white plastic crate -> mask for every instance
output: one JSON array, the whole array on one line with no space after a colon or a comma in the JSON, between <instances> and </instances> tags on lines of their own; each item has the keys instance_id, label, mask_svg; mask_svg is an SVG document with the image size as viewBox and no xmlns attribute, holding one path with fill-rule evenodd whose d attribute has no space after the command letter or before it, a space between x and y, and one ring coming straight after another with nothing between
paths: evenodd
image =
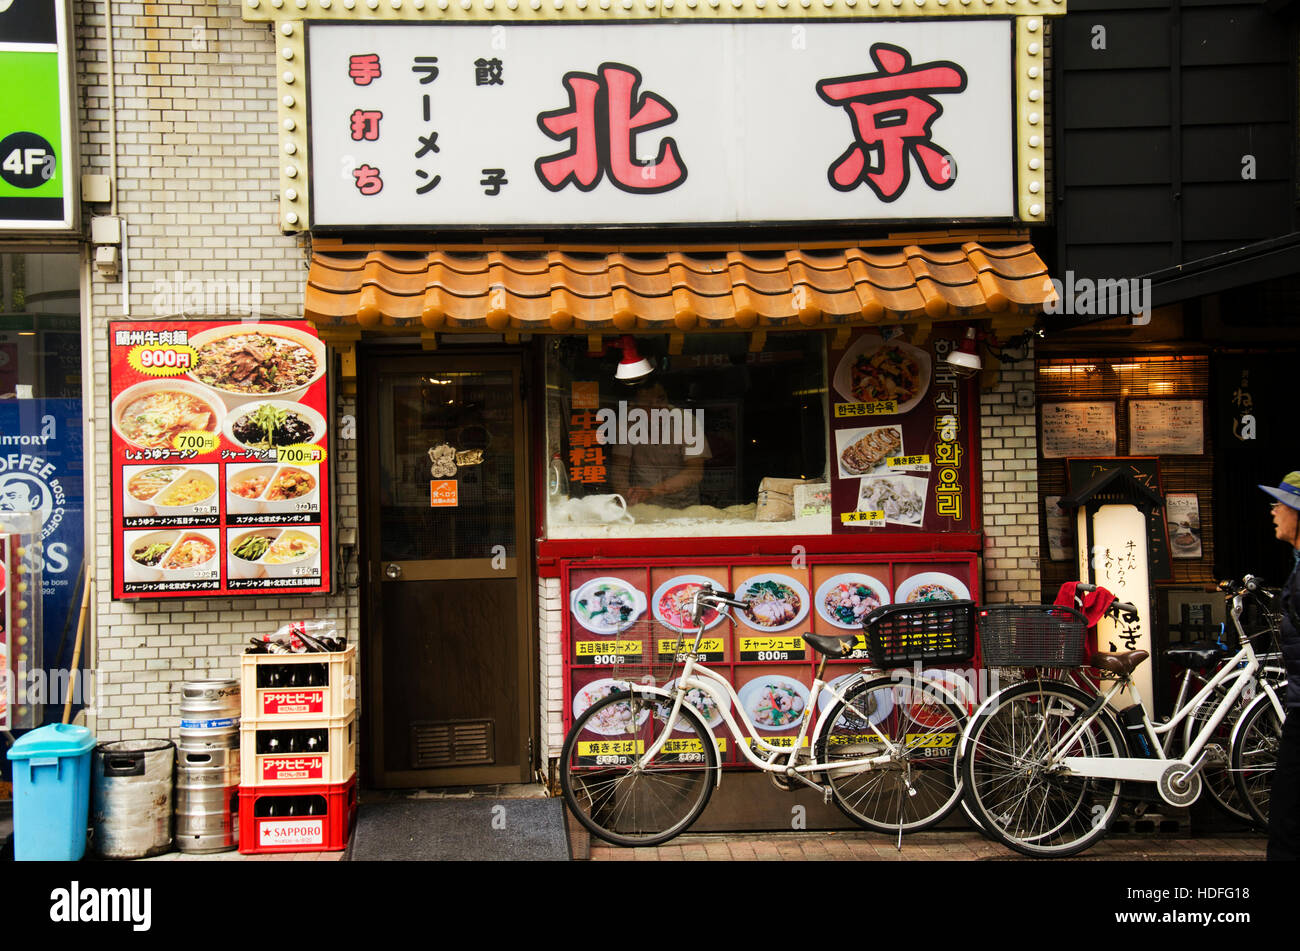
<instances>
[{"instance_id":1,"label":"white plastic crate","mask_svg":"<svg viewBox=\"0 0 1300 951\"><path fill-rule=\"evenodd\" d=\"M355 773L356 733L355 715L350 714L346 717L293 720L277 718L241 721L240 777L242 787L336 784L348 781ZM324 748L309 749L304 741L312 735L325 738ZM272 737L280 738L282 749L268 751L266 741Z\"/></svg>"},{"instance_id":2,"label":"white plastic crate","mask_svg":"<svg viewBox=\"0 0 1300 951\"><path fill-rule=\"evenodd\" d=\"M345 717L355 712L355 667L356 649L354 645L341 652L292 654L243 654L241 660L242 720L293 720ZM276 686L259 686L259 674L264 685L268 674L279 672L298 682L291 685L287 683Z\"/></svg>"}]
</instances>

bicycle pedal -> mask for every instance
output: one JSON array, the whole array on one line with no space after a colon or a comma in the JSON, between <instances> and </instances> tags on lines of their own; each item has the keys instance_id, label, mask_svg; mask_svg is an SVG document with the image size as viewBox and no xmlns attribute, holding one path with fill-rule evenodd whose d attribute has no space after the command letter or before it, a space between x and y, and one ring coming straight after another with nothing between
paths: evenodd
<instances>
[{"instance_id":1,"label":"bicycle pedal","mask_svg":"<svg viewBox=\"0 0 1300 951\"><path fill-rule=\"evenodd\" d=\"M823 787L823 799L824 805L830 805L833 800L833 789L828 785Z\"/></svg>"}]
</instances>

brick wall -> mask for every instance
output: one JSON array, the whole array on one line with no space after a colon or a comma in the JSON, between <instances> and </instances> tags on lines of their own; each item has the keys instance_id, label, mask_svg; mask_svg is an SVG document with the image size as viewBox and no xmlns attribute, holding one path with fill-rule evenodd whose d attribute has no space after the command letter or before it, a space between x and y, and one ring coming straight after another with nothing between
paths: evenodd
<instances>
[{"instance_id":1,"label":"brick wall","mask_svg":"<svg viewBox=\"0 0 1300 951\"><path fill-rule=\"evenodd\" d=\"M983 564L984 602L1036 602L1040 601L1039 556L1041 547L1038 510L1036 401L1024 408L1017 406L1017 390L1034 391L1034 366L1031 351L1026 360L1002 365L998 386L981 394L981 463L983 474L983 522L986 539Z\"/></svg>"},{"instance_id":2,"label":"brick wall","mask_svg":"<svg viewBox=\"0 0 1300 951\"><path fill-rule=\"evenodd\" d=\"M177 735L181 683L192 678L234 676L247 638L301 618L333 618L357 643L359 608L355 590L336 596L205 599L145 603L112 601L108 437L107 320L171 315L161 281L241 282L251 295L255 287L264 316L300 317L306 258L304 242L278 233L275 44L266 26L243 23L235 3L115 3L113 10L117 92L118 214L125 220L129 294L124 304L122 283L94 275L89 313L93 346L82 363L93 376L94 459L86 484L95 486L91 544L99 581L93 615L98 694L92 725L101 741ZM84 171L105 174L110 170L108 69L102 3L76 2L74 9L80 102L82 165ZM339 441L334 517L339 527L357 527L355 446ZM223 312L189 312L192 317L227 316L225 297L216 299ZM85 215L108 213L107 205L87 206Z\"/></svg>"}]
</instances>

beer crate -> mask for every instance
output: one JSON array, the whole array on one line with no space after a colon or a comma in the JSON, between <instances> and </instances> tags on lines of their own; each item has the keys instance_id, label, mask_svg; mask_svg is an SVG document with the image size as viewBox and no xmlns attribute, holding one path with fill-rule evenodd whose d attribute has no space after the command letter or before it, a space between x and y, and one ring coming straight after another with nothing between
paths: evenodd
<instances>
[{"instance_id":1,"label":"beer crate","mask_svg":"<svg viewBox=\"0 0 1300 951\"><path fill-rule=\"evenodd\" d=\"M290 654L244 654L241 658L241 675L242 720L285 719L300 720L309 717L343 717L354 713L356 704L355 671L356 646L352 645L342 652ZM267 675L277 673L299 683L265 686Z\"/></svg>"},{"instance_id":2,"label":"beer crate","mask_svg":"<svg viewBox=\"0 0 1300 951\"><path fill-rule=\"evenodd\" d=\"M241 720L240 780L243 787L335 784L345 782L355 774L356 722L354 713L344 717L291 720L278 718ZM312 747L307 741L312 738L325 741ZM278 740L279 748L269 749L272 738Z\"/></svg>"},{"instance_id":3,"label":"beer crate","mask_svg":"<svg viewBox=\"0 0 1300 951\"><path fill-rule=\"evenodd\" d=\"M357 811L357 782L355 775L345 783L296 786L239 787L239 853L246 854L298 852L343 851L347 846Z\"/></svg>"}]
</instances>

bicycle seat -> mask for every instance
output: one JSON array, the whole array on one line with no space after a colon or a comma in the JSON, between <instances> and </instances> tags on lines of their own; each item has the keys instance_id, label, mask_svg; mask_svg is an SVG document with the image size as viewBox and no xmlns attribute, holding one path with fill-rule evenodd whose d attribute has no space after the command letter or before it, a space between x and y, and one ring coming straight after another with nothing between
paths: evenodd
<instances>
[{"instance_id":1,"label":"bicycle seat","mask_svg":"<svg viewBox=\"0 0 1300 951\"><path fill-rule=\"evenodd\" d=\"M1166 659L1179 666L1196 670L1202 670L1212 667L1228 655L1217 645L1212 642L1191 644L1186 646L1168 649L1165 653Z\"/></svg>"},{"instance_id":2,"label":"bicycle seat","mask_svg":"<svg viewBox=\"0 0 1300 951\"><path fill-rule=\"evenodd\" d=\"M841 635L820 635L812 633L805 633L801 636L816 651L828 657L846 657L851 653L857 636L853 634Z\"/></svg>"},{"instance_id":3,"label":"bicycle seat","mask_svg":"<svg viewBox=\"0 0 1300 951\"><path fill-rule=\"evenodd\" d=\"M1113 653L1097 652L1092 655L1091 666L1125 677L1130 676L1135 669L1145 660L1149 657L1149 652L1141 650Z\"/></svg>"}]
</instances>

